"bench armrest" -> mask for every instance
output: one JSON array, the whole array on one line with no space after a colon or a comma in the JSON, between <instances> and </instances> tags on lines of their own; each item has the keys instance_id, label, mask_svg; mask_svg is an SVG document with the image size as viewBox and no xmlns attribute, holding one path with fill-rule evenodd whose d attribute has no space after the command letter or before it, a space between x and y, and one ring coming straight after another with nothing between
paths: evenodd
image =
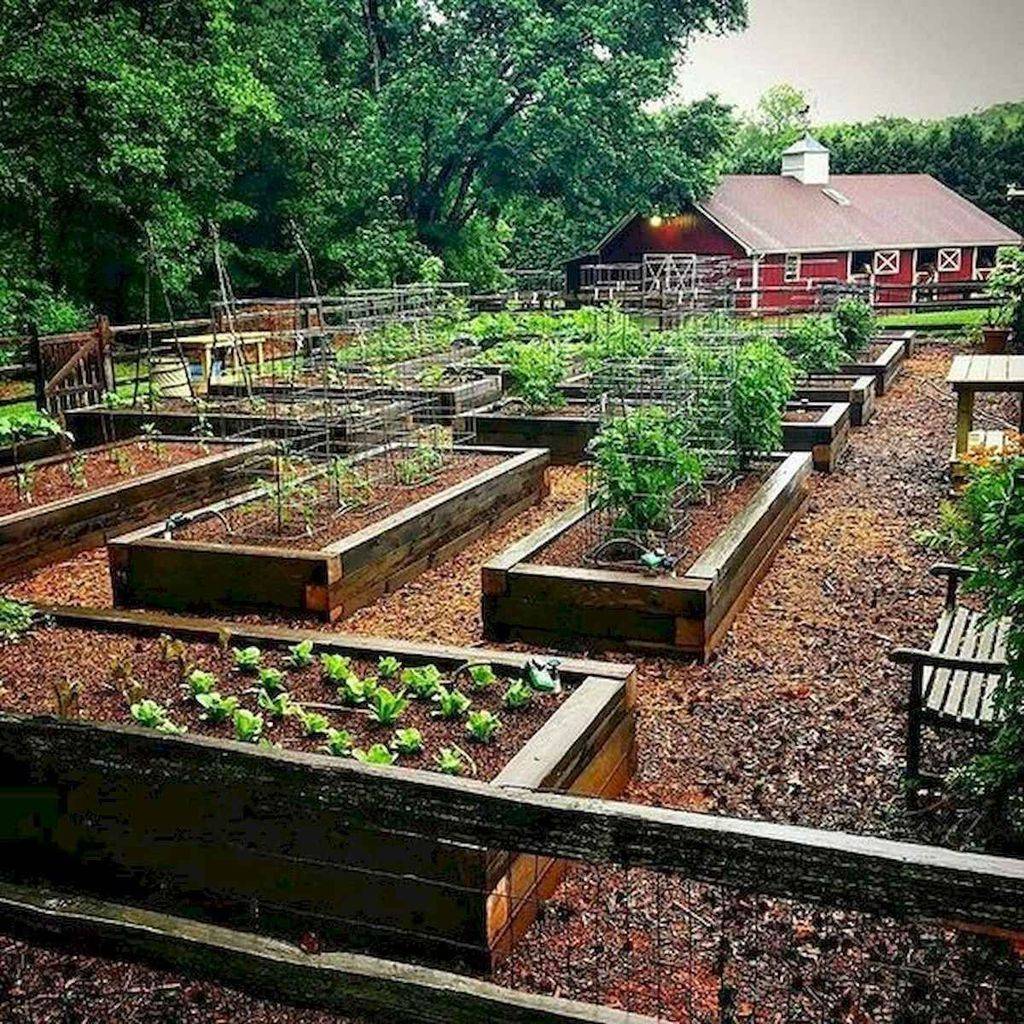
<instances>
[{"instance_id":1,"label":"bench armrest","mask_svg":"<svg viewBox=\"0 0 1024 1024\"><path fill-rule=\"evenodd\" d=\"M913 648L897 648L889 653L889 659L898 664L905 664L999 675L1004 674L1008 666L1004 660L959 657Z\"/></svg>"},{"instance_id":2,"label":"bench armrest","mask_svg":"<svg viewBox=\"0 0 1024 1024\"><path fill-rule=\"evenodd\" d=\"M958 588L961 581L969 578L975 571L975 567L951 563L936 563L929 571L933 577L945 577L947 581L946 596L946 607L952 607L955 603Z\"/></svg>"}]
</instances>

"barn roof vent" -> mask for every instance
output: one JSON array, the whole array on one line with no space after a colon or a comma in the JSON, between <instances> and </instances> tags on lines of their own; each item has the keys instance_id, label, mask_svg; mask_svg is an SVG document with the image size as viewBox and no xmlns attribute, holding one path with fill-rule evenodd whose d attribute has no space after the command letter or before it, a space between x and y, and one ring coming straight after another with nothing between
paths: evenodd
<instances>
[{"instance_id":1,"label":"barn roof vent","mask_svg":"<svg viewBox=\"0 0 1024 1024\"><path fill-rule=\"evenodd\" d=\"M791 177L806 185L827 185L830 177L830 157L828 149L810 135L805 136L783 152L781 174L785 177Z\"/></svg>"}]
</instances>

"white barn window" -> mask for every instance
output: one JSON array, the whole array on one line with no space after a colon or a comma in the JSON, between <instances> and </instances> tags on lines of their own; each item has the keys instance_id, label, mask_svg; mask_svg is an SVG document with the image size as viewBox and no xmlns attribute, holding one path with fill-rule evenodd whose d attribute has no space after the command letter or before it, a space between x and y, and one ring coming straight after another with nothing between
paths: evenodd
<instances>
[{"instance_id":1,"label":"white barn window","mask_svg":"<svg viewBox=\"0 0 1024 1024\"><path fill-rule=\"evenodd\" d=\"M962 264L962 251L958 248L943 248L938 251L937 268L938 272L959 272Z\"/></svg>"},{"instance_id":2,"label":"white barn window","mask_svg":"<svg viewBox=\"0 0 1024 1024\"><path fill-rule=\"evenodd\" d=\"M785 258L784 279L785 283L793 283L800 280L801 272L801 255L793 253L788 253Z\"/></svg>"},{"instance_id":3,"label":"white barn window","mask_svg":"<svg viewBox=\"0 0 1024 1024\"><path fill-rule=\"evenodd\" d=\"M879 250L874 253L873 266L873 273L877 276L888 276L898 274L900 270L900 250Z\"/></svg>"}]
</instances>

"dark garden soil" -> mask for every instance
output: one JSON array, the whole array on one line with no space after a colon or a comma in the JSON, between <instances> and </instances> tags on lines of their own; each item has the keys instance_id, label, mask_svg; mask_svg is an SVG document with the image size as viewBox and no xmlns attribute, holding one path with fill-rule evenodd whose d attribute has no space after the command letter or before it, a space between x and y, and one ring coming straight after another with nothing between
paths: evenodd
<instances>
[{"instance_id":1,"label":"dark garden soil","mask_svg":"<svg viewBox=\"0 0 1024 1024\"><path fill-rule=\"evenodd\" d=\"M723 532L732 518L745 507L764 481L765 473L751 472L743 475L726 487L715 489L705 503L695 504L688 509L686 522L676 533L665 539L658 538L669 554L679 558L675 568L675 575L682 575ZM601 526L597 515L593 514L577 522L531 560L535 563L555 566L592 567L596 564L591 556L597 545L611 535L609 529ZM623 571L640 570L635 560L624 562L621 567Z\"/></svg>"},{"instance_id":2,"label":"dark garden soil","mask_svg":"<svg viewBox=\"0 0 1024 1024\"><path fill-rule=\"evenodd\" d=\"M69 455L58 460L25 465L19 472L13 471L0 476L0 516L87 493L148 474L203 458L223 450L223 446L198 444L193 442L159 441L146 440L119 445L101 452L86 451Z\"/></svg>"},{"instance_id":3,"label":"dark garden soil","mask_svg":"<svg viewBox=\"0 0 1024 1024\"><path fill-rule=\"evenodd\" d=\"M809 423L816 422L821 419L822 413L820 410L787 410L783 415L784 422L791 423Z\"/></svg>"},{"instance_id":4,"label":"dark garden soil","mask_svg":"<svg viewBox=\"0 0 1024 1024\"><path fill-rule=\"evenodd\" d=\"M419 483L401 484L396 481L397 468L411 456L402 454L366 460L359 464L360 477L373 482L371 491L362 496L359 508L341 506L329 480L323 475L292 492L283 489L279 510L277 497L260 498L232 508L220 516L198 520L175 531L175 539L194 541L210 541L232 545L250 544L315 550L357 532L434 495L465 481L506 460L507 456L450 452L445 457L445 465Z\"/></svg>"},{"instance_id":5,"label":"dark garden soil","mask_svg":"<svg viewBox=\"0 0 1024 1024\"><path fill-rule=\"evenodd\" d=\"M276 717L258 703L258 676L236 670L232 653L214 644L189 643L172 659L156 637L136 637L63 626L42 626L15 645L0 649L0 709L23 714L54 713L56 687L68 682L79 684L79 716L85 720L132 724L129 702L149 698L163 705L174 724L187 727L188 732L223 739L235 738L231 722L203 722L199 705L183 680L182 672L197 668L215 674L218 694L237 697L240 706L264 716L264 737L288 750L323 752L324 736L305 736L298 716ZM389 726L374 724L364 707L343 707L334 685L322 679L318 662L303 668L288 666L287 652L266 650L260 664L285 672L285 686L293 701L326 717L331 728L348 730L356 748L367 749L375 743L390 744L395 729L416 728L422 733L424 751L399 757L400 765L435 771L434 757L442 747L459 746L468 757L466 775L490 781L568 696L536 694L529 707L514 711L504 710L501 699L509 680L500 679L483 689L474 689L466 673L444 677L443 686L456 688L472 701L470 710L490 710L503 724L491 743L476 743L467 734L465 714L456 719L435 718L430 700L411 700L397 723ZM376 663L354 660L350 667L360 679L378 674ZM393 693L402 688L398 682L385 683Z\"/></svg>"},{"instance_id":6,"label":"dark garden soil","mask_svg":"<svg viewBox=\"0 0 1024 1024\"><path fill-rule=\"evenodd\" d=\"M391 402L336 396L324 400L316 397L315 390L292 402L268 397L222 397L206 399L199 408L187 399L164 398L157 403L156 411L162 413L183 413L197 416L202 415L211 420L230 415L240 416L275 417L306 422L322 421L372 415L395 405Z\"/></svg>"}]
</instances>

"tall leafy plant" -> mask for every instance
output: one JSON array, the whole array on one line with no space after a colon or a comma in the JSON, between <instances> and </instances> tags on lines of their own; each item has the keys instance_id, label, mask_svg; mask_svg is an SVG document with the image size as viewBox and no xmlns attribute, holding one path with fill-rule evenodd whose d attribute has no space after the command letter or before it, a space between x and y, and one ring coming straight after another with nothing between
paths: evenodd
<instances>
[{"instance_id":1,"label":"tall leafy plant","mask_svg":"<svg viewBox=\"0 0 1024 1024\"><path fill-rule=\"evenodd\" d=\"M732 394L732 408L737 446L742 460L747 463L755 456L778 450L782 441L782 417L785 404L793 393L795 373L794 366L775 341L766 336L746 342L737 352L735 381Z\"/></svg>"},{"instance_id":2,"label":"tall leafy plant","mask_svg":"<svg viewBox=\"0 0 1024 1024\"><path fill-rule=\"evenodd\" d=\"M876 319L870 305L858 298L850 297L842 300L837 304L833 312L834 322L843 342L844 350L852 357L860 356L866 350L874 335L876 328Z\"/></svg>"},{"instance_id":3,"label":"tall leafy plant","mask_svg":"<svg viewBox=\"0 0 1024 1024\"><path fill-rule=\"evenodd\" d=\"M786 354L796 365L802 373L825 372L834 372L848 356L843 337L834 318L828 315L806 316L781 336L781 344Z\"/></svg>"}]
</instances>

